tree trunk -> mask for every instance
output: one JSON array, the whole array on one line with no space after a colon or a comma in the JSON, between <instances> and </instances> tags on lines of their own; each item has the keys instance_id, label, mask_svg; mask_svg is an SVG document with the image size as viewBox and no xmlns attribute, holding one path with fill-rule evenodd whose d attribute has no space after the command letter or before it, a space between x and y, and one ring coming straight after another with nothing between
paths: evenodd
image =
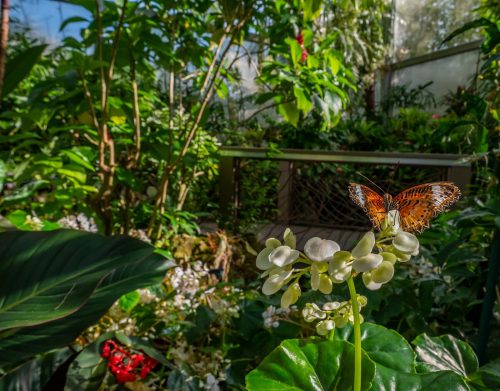
<instances>
[{"instance_id":1,"label":"tree trunk","mask_svg":"<svg viewBox=\"0 0 500 391\"><path fill-rule=\"evenodd\" d=\"M3 87L5 70L6 54L8 38L9 28L9 0L1 0L1 15L0 38L0 96L1 98Z\"/></svg>"}]
</instances>

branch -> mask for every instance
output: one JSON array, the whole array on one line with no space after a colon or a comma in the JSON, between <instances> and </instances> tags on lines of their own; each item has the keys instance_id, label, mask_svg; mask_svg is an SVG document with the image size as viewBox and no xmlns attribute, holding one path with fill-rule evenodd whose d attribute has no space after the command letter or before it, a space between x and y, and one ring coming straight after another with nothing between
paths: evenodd
<instances>
[{"instance_id":1,"label":"branch","mask_svg":"<svg viewBox=\"0 0 500 391\"><path fill-rule=\"evenodd\" d=\"M9 27L9 12L10 8L9 4L9 0L2 0L1 9L1 15L0 38L0 97L3 89L3 84L5 71L6 55L8 39Z\"/></svg>"}]
</instances>

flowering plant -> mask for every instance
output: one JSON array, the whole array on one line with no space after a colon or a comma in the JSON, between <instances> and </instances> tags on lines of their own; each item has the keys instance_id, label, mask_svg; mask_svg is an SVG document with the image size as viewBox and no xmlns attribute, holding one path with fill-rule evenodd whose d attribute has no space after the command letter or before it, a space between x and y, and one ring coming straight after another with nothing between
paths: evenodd
<instances>
[{"instance_id":1,"label":"flowering plant","mask_svg":"<svg viewBox=\"0 0 500 391\"><path fill-rule=\"evenodd\" d=\"M113 374L117 382L120 383L133 382L139 379L144 379L149 373L158 363L156 360L142 353L133 353L121 346L111 339L105 341L101 354L103 358L107 359L108 363L108 368Z\"/></svg>"}]
</instances>

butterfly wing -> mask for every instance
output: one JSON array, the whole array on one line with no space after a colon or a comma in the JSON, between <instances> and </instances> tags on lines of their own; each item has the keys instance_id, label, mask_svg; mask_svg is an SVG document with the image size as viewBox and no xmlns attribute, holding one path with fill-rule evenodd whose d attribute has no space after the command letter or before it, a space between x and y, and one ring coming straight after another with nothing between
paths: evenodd
<instances>
[{"instance_id":1,"label":"butterfly wing","mask_svg":"<svg viewBox=\"0 0 500 391\"><path fill-rule=\"evenodd\" d=\"M420 232L429 226L429 220L446 209L456 202L460 195L460 189L451 182L433 182L412 187L398 194L394 199L399 211L401 228L405 231L411 232L413 231Z\"/></svg>"},{"instance_id":2,"label":"butterfly wing","mask_svg":"<svg viewBox=\"0 0 500 391\"><path fill-rule=\"evenodd\" d=\"M368 187L366 186L354 183L350 183L349 188L349 194L351 199L359 206L363 209L370 219L372 223L376 228L380 229L381 222L385 219L387 211L385 209L383 197Z\"/></svg>"}]
</instances>

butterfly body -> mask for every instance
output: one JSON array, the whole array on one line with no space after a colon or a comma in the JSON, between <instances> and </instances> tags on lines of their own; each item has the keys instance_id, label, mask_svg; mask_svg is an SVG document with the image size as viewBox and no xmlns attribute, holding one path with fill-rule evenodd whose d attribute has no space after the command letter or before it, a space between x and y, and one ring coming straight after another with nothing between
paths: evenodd
<instances>
[{"instance_id":1,"label":"butterfly body","mask_svg":"<svg viewBox=\"0 0 500 391\"><path fill-rule=\"evenodd\" d=\"M381 195L366 186L354 183L349 184L349 193L352 200L364 210L376 228L380 229L389 212L394 210L398 212L400 220L400 225L403 230L409 232L420 232L429 226L430 219L451 206L451 205L457 201L460 195L460 190L452 182L434 182L415 186L408 189L393 197L387 193Z\"/></svg>"}]
</instances>

